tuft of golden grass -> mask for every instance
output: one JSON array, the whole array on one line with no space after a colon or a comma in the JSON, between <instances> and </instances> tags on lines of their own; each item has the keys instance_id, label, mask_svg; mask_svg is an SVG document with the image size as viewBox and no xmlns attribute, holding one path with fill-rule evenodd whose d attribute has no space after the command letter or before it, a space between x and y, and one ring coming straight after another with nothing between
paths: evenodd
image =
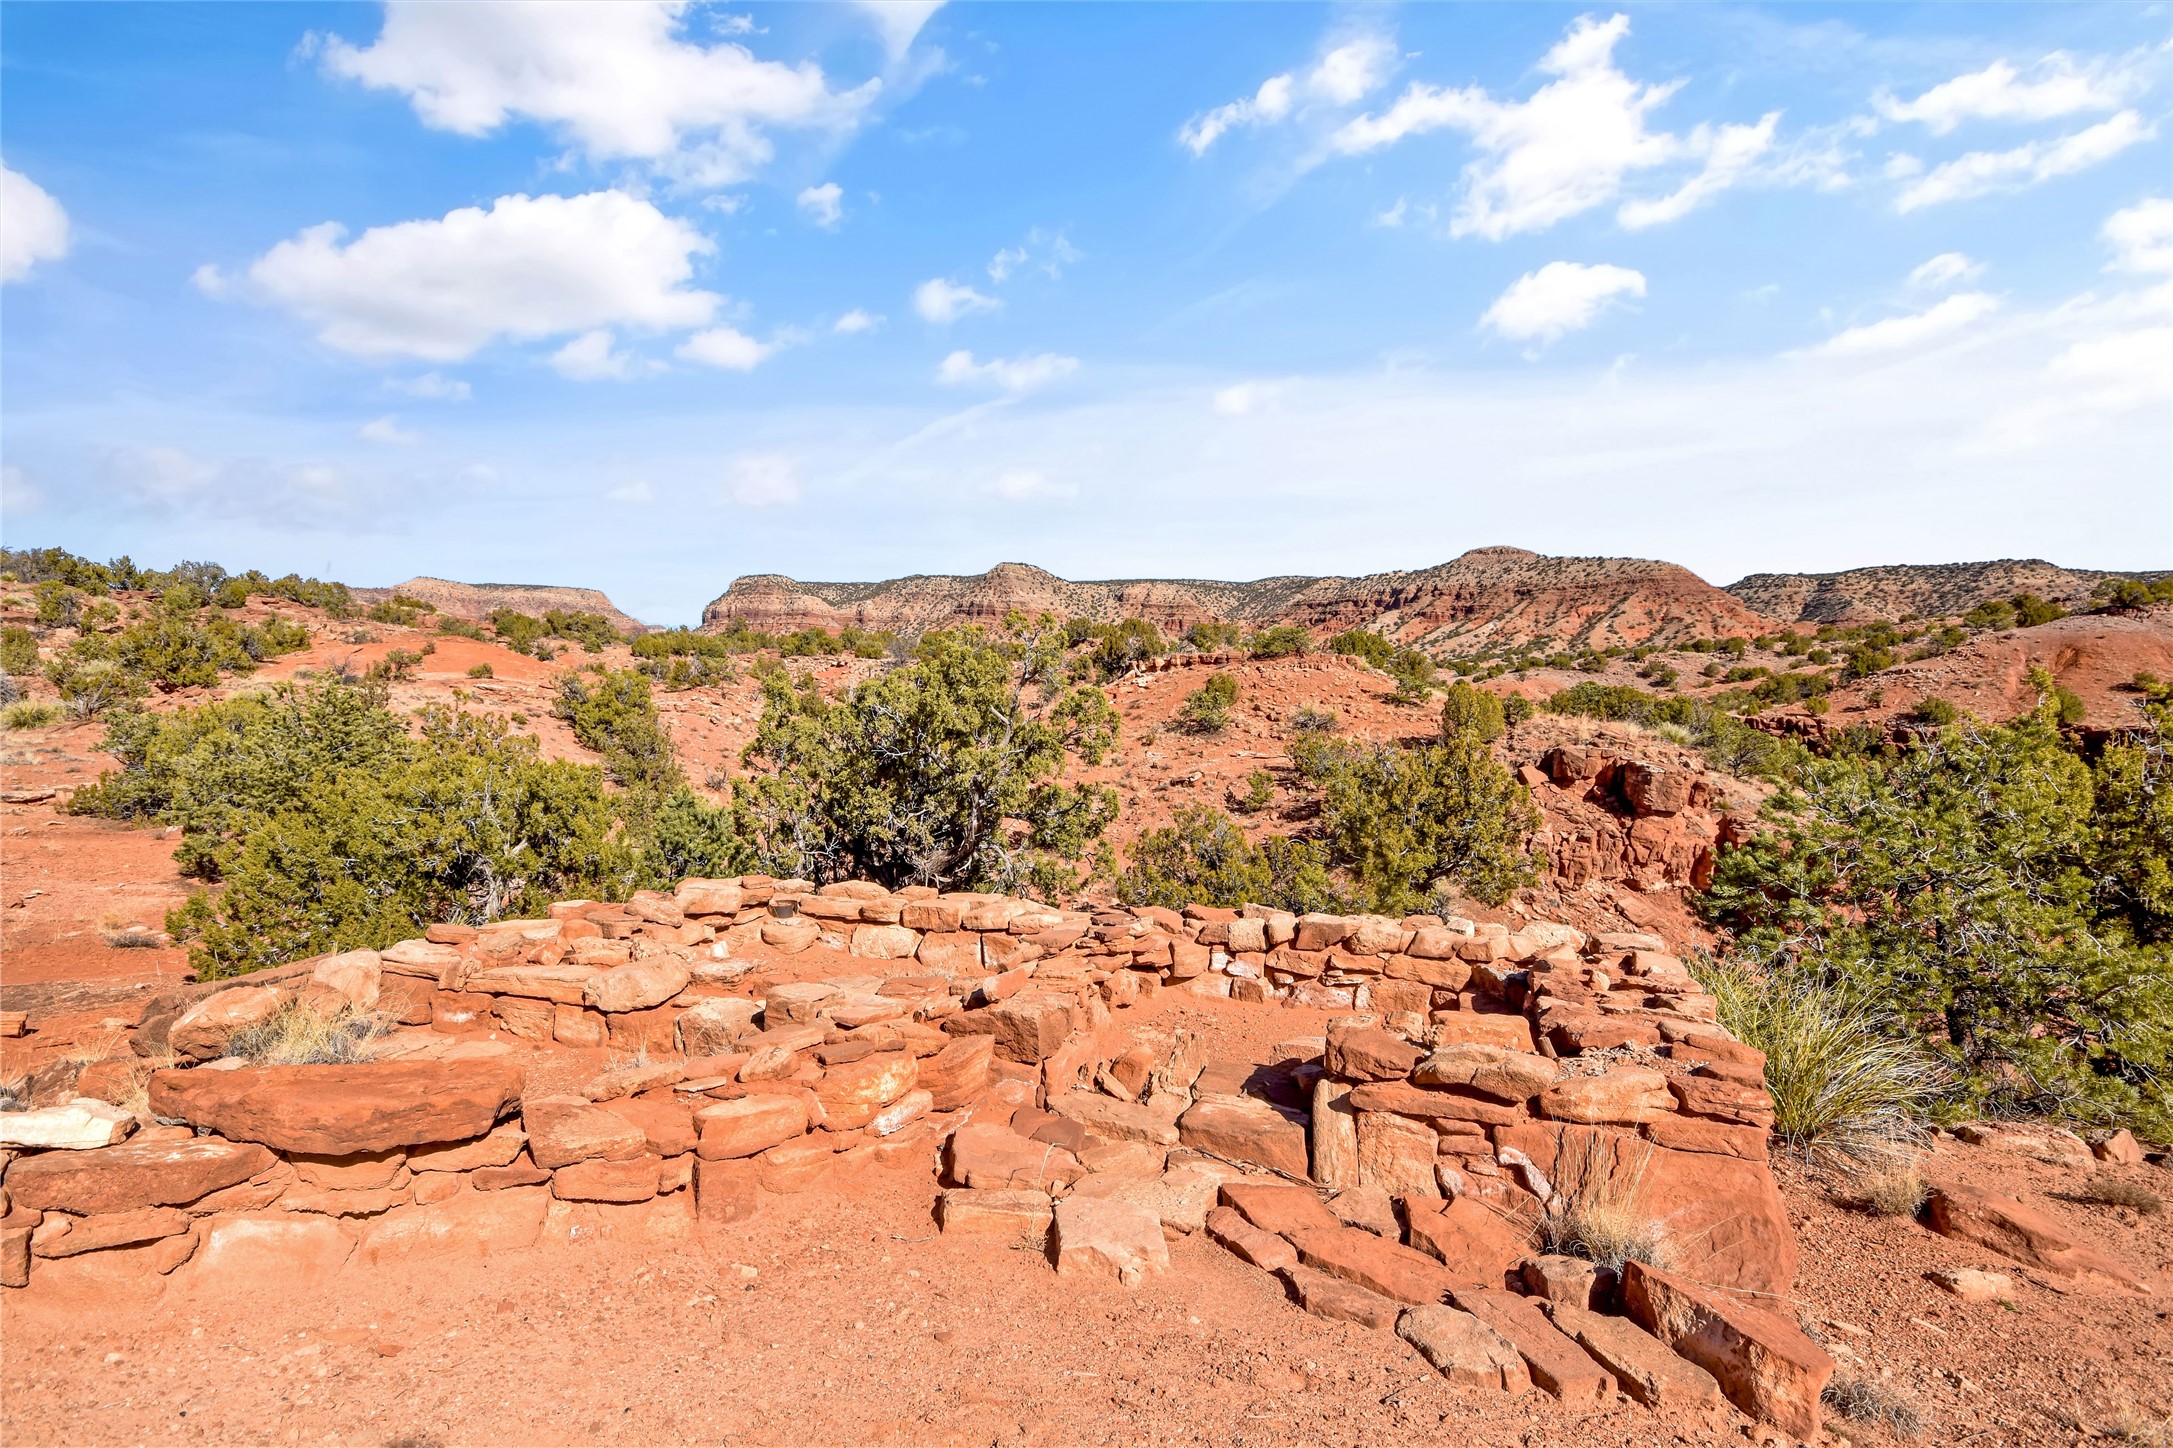
<instances>
[{"instance_id":1,"label":"tuft of golden grass","mask_svg":"<svg viewBox=\"0 0 2173 1448\"><path fill-rule=\"evenodd\" d=\"M1875 1378L1836 1375L1822 1392L1822 1404L1851 1421L1881 1426L1898 1438L1918 1438L1924 1433L1924 1424L1914 1406L1883 1382Z\"/></svg>"},{"instance_id":2,"label":"tuft of golden grass","mask_svg":"<svg viewBox=\"0 0 2173 1448\"><path fill-rule=\"evenodd\" d=\"M1604 1267L1619 1269L1624 1262L1633 1260L1660 1267L1668 1266L1671 1255L1664 1231L1642 1208L1644 1180L1653 1153L1650 1143L1636 1142L1634 1153L1618 1156L1613 1138L1590 1132L1558 1135L1553 1193L1537 1226L1547 1252L1582 1257Z\"/></svg>"},{"instance_id":3,"label":"tuft of golden grass","mask_svg":"<svg viewBox=\"0 0 2173 1448\"><path fill-rule=\"evenodd\" d=\"M1868 1154L1850 1161L1846 1169L1846 1183L1855 1200L1877 1215L1896 1218L1913 1217L1923 1205L1929 1190L1919 1159L1913 1152L1898 1150Z\"/></svg>"},{"instance_id":4,"label":"tuft of golden grass","mask_svg":"<svg viewBox=\"0 0 2173 1448\"><path fill-rule=\"evenodd\" d=\"M2155 1215L2164 1211L2163 1201L2146 1187L2114 1177L2097 1176L2067 1194L2070 1199L2080 1202L2125 1208L2143 1215Z\"/></svg>"},{"instance_id":5,"label":"tuft of golden grass","mask_svg":"<svg viewBox=\"0 0 2173 1448\"><path fill-rule=\"evenodd\" d=\"M236 1033L228 1042L226 1054L259 1065L350 1064L372 1059L373 1041L391 1028L389 1013L345 1006L327 1017L298 1001L288 1001L263 1022Z\"/></svg>"}]
</instances>

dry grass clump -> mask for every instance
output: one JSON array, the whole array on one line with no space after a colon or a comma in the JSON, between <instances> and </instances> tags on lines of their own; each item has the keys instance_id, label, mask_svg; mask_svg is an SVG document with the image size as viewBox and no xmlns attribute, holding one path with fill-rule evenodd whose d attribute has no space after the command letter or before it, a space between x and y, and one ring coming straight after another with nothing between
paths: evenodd
<instances>
[{"instance_id":1,"label":"dry grass clump","mask_svg":"<svg viewBox=\"0 0 2173 1448\"><path fill-rule=\"evenodd\" d=\"M1845 1182L1854 1200L1867 1210L1879 1216L1899 1218L1914 1217L1930 1192L1918 1157L1910 1152L1896 1151L1868 1155L1851 1162L1846 1171Z\"/></svg>"},{"instance_id":2,"label":"dry grass clump","mask_svg":"<svg viewBox=\"0 0 2173 1448\"><path fill-rule=\"evenodd\" d=\"M0 728L15 730L39 728L57 722L61 716L60 708L51 704L20 699L0 710Z\"/></svg>"},{"instance_id":3,"label":"dry grass clump","mask_svg":"<svg viewBox=\"0 0 2173 1448\"><path fill-rule=\"evenodd\" d=\"M2163 1211L2164 1205L2161 1199L2147 1188L2138 1184L2107 1176L2097 1176L2065 1195L2072 1201L2125 1208L2143 1215L2156 1215Z\"/></svg>"},{"instance_id":4,"label":"dry grass clump","mask_svg":"<svg viewBox=\"0 0 2173 1448\"><path fill-rule=\"evenodd\" d=\"M1642 1210L1643 1185L1653 1148L1647 1143L1637 1142L1635 1153L1618 1160L1612 1140L1592 1131L1558 1138L1553 1193L1537 1226L1546 1252L1584 1258L1604 1267L1619 1270L1627 1260L1660 1267L1669 1266L1670 1254L1663 1229Z\"/></svg>"},{"instance_id":5,"label":"dry grass clump","mask_svg":"<svg viewBox=\"0 0 2173 1448\"><path fill-rule=\"evenodd\" d=\"M345 1006L327 1018L299 1002L290 1001L261 1023L236 1033L227 1043L226 1054L259 1065L350 1064L370 1060L374 1052L373 1041L390 1030L391 1020L387 1013Z\"/></svg>"},{"instance_id":6,"label":"dry grass clump","mask_svg":"<svg viewBox=\"0 0 2173 1448\"><path fill-rule=\"evenodd\" d=\"M100 937L109 947L123 949L160 948L166 943L161 936L138 923L120 921L114 917L107 917L99 927Z\"/></svg>"},{"instance_id":7,"label":"dry grass clump","mask_svg":"<svg viewBox=\"0 0 2173 1448\"><path fill-rule=\"evenodd\" d=\"M1881 1007L1860 994L1830 986L1798 971L1757 969L1739 961L1701 967L1700 977L1715 996L1719 1024L1766 1054L1765 1080L1775 1104L1775 1136L1809 1154L1865 1159L1889 1156L1922 1139L1921 1115L1947 1084L1948 1074L1906 1030L1896 1030Z\"/></svg>"},{"instance_id":8,"label":"dry grass clump","mask_svg":"<svg viewBox=\"0 0 2173 1448\"><path fill-rule=\"evenodd\" d=\"M1823 1391L1821 1402L1829 1409L1852 1421L1880 1426L1900 1438L1915 1438L1922 1435L1924 1426L1921 1416L1909 1402L1882 1382L1874 1378L1835 1376Z\"/></svg>"}]
</instances>

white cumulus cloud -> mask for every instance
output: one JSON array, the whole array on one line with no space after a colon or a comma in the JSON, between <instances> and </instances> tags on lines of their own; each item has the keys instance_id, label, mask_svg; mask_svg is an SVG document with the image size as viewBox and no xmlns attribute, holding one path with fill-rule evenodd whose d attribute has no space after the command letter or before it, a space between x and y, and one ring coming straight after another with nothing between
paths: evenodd
<instances>
[{"instance_id":1,"label":"white cumulus cloud","mask_svg":"<svg viewBox=\"0 0 2173 1448\"><path fill-rule=\"evenodd\" d=\"M1589 265L1558 260L1525 275L1509 286L1482 316L1479 323L1507 339L1546 344L1593 324L1609 306L1621 299L1646 296L1647 280L1639 271L1607 264Z\"/></svg>"},{"instance_id":2,"label":"white cumulus cloud","mask_svg":"<svg viewBox=\"0 0 2173 1448\"><path fill-rule=\"evenodd\" d=\"M1887 120L1921 123L1936 134L1947 134L1967 120L2038 121L2092 111L2117 111L2147 86L2147 78L2136 62L2080 61L2065 52L2054 52L2035 63L2028 76L2005 59L1931 87L1913 100L1903 101L1884 91L1874 98L1874 108Z\"/></svg>"},{"instance_id":3,"label":"white cumulus cloud","mask_svg":"<svg viewBox=\"0 0 2173 1448\"><path fill-rule=\"evenodd\" d=\"M634 355L616 348L614 334L607 328L598 328L578 336L553 353L549 360L551 367L562 376L575 381L625 380L635 374L638 364Z\"/></svg>"},{"instance_id":4,"label":"white cumulus cloud","mask_svg":"<svg viewBox=\"0 0 2173 1448\"><path fill-rule=\"evenodd\" d=\"M70 243L70 228L66 212L52 196L22 173L0 164L0 282L21 282L39 262L59 259L67 253Z\"/></svg>"},{"instance_id":5,"label":"white cumulus cloud","mask_svg":"<svg viewBox=\"0 0 2173 1448\"><path fill-rule=\"evenodd\" d=\"M472 386L464 379L448 378L434 371L403 379L387 379L383 385L386 390L423 400L461 402L471 400Z\"/></svg>"},{"instance_id":6,"label":"white cumulus cloud","mask_svg":"<svg viewBox=\"0 0 2173 1448\"><path fill-rule=\"evenodd\" d=\"M880 325L884 319L863 309L854 308L841 315L833 325L833 331L839 334L852 335L869 331Z\"/></svg>"},{"instance_id":7,"label":"white cumulus cloud","mask_svg":"<svg viewBox=\"0 0 2173 1448\"><path fill-rule=\"evenodd\" d=\"M969 285L955 284L943 278L933 278L915 288L912 299L916 311L923 319L932 323L946 324L971 313L996 309L1002 306L1001 301L977 291Z\"/></svg>"},{"instance_id":8,"label":"white cumulus cloud","mask_svg":"<svg viewBox=\"0 0 2173 1448\"><path fill-rule=\"evenodd\" d=\"M1845 330L1808 350L1815 356L1858 356L1895 352L1914 348L1962 330L1994 312L2000 306L1998 297L1980 291L1952 294L1924 311L1894 317Z\"/></svg>"},{"instance_id":9,"label":"white cumulus cloud","mask_svg":"<svg viewBox=\"0 0 2173 1448\"><path fill-rule=\"evenodd\" d=\"M817 225L827 229L835 229L842 219L842 189L836 182L829 182L816 186L809 186L798 193L796 200L798 205Z\"/></svg>"},{"instance_id":10,"label":"white cumulus cloud","mask_svg":"<svg viewBox=\"0 0 2173 1448\"><path fill-rule=\"evenodd\" d=\"M420 441L419 434L400 425L396 417L388 415L373 420L363 425L356 435L363 441L378 445L391 446L411 445Z\"/></svg>"},{"instance_id":11,"label":"white cumulus cloud","mask_svg":"<svg viewBox=\"0 0 2173 1448\"><path fill-rule=\"evenodd\" d=\"M743 456L732 461L727 473L726 496L733 503L747 507L775 507L788 506L798 501L801 494L800 469L792 458L779 454Z\"/></svg>"},{"instance_id":12,"label":"white cumulus cloud","mask_svg":"<svg viewBox=\"0 0 2173 1448\"><path fill-rule=\"evenodd\" d=\"M1396 59L1396 48L1387 36L1368 34L1340 44L1323 55L1307 76L1307 88L1311 93L1337 105L1353 105L1383 84Z\"/></svg>"},{"instance_id":13,"label":"white cumulus cloud","mask_svg":"<svg viewBox=\"0 0 2173 1448\"><path fill-rule=\"evenodd\" d=\"M970 351L959 350L947 355L939 367L936 380L946 385L991 385L1011 394L1020 394L1046 385L1069 375L1078 368L1078 358L1049 353L1026 355L1010 359L994 358L978 364Z\"/></svg>"},{"instance_id":14,"label":"white cumulus cloud","mask_svg":"<svg viewBox=\"0 0 2173 1448\"><path fill-rule=\"evenodd\" d=\"M1994 192L2016 191L2092 167L2135 145L2155 138L2157 128L2133 110L2122 112L2094 126L2048 142L2031 142L2002 152L1973 151L1935 167L1903 189L1896 199L1896 210L1905 213L1933 205L1967 199Z\"/></svg>"},{"instance_id":15,"label":"white cumulus cloud","mask_svg":"<svg viewBox=\"0 0 2173 1448\"><path fill-rule=\"evenodd\" d=\"M2104 224L2101 235L2114 249L2113 269L2142 273L2173 272L2173 198L2149 198L2135 206L2114 213Z\"/></svg>"},{"instance_id":16,"label":"white cumulus cloud","mask_svg":"<svg viewBox=\"0 0 2173 1448\"><path fill-rule=\"evenodd\" d=\"M836 92L814 62L791 65L757 58L740 43L697 44L683 34L690 7L678 0L568 0L543 5L510 0L467 0L458 4L390 0L378 39L364 48L333 36L322 43L323 63L333 75L404 94L425 125L469 136L487 135L515 117L547 126L596 161L638 160L656 163L689 181L716 187L742 180L771 158L773 147L765 132L774 127L841 128L852 124L879 93L879 81Z\"/></svg>"},{"instance_id":17,"label":"white cumulus cloud","mask_svg":"<svg viewBox=\"0 0 2173 1448\"><path fill-rule=\"evenodd\" d=\"M860 11L875 25L893 62L904 56L921 30L943 4L943 0L857 0Z\"/></svg>"},{"instance_id":18,"label":"white cumulus cloud","mask_svg":"<svg viewBox=\"0 0 2173 1448\"><path fill-rule=\"evenodd\" d=\"M1290 74L1277 74L1263 82L1253 96L1230 102L1194 118L1180 128L1178 140L1196 155L1203 155L1223 135L1234 128L1256 126L1281 120L1292 112L1295 81Z\"/></svg>"},{"instance_id":19,"label":"white cumulus cloud","mask_svg":"<svg viewBox=\"0 0 2173 1448\"><path fill-rule=\"evenodd\" d=\"M727 370L751 371L776 350L775 345L763 343L728 326L721 326L699 332L688 338L677 350L676 355L687 360Z\"/></svg>"},{"instance_id":20,"label":"white cumulus cloud","mask_svg":"<svg viewBox=\"0 0 2173 1448\"><path fill-rule=\"evenodd\" d=\"M1985 264L1973 260L1964 253L1950 252L1936 255L1912 270L1907 283L1914 288L1937 290L1980 277L1986 269Z\"/></svg>"},{"instance_id":21,"label":"white cumulus cloud","mask_svg":"<svg viewBox=\"0 0 2173 1448\"><path fill-rule=\"evenodd\" d=\"M708 321L720 298L688 286L695 256L712 250L712 244L693 227L622 191L608 190L570 197L511 195L486 208L460 208L442 217L371 228L349 242L336 222L316 225L267 251L237 280L200 268L196 283L215 296L238 290L285 308L316 327L321 342L363 357L410 356L437 362L461 361L500 337L529 340L612 325L671 331Z\"/></svg>"}]
</instances>

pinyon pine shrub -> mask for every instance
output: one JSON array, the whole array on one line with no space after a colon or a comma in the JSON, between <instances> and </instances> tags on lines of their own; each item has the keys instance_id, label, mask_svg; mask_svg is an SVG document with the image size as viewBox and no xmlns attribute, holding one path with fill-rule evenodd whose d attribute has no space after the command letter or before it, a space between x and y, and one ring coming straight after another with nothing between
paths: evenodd
<instances>
[{"instance_id":1,"label":"pinyon pine shrub","mask_svg":"<svg viewBox=\"0 0 2173 1448\"><path fill-rule=\"evenodd\" d=\"M1212 735L1221 734L1230 724L1230 710L1238 696L1239 688L1235 677L1219 672L1211 675L1201 687L1188 695L1177 716L1179 727L1190 733Z\"/></svg>"},{"instance_id":2,"label":"pinyon pine shrub","mask_svg":"<svg viewBox=\"0 0 2173 1448\"><path fill-rule=\"evenodd\" d=\"M909 662L834 699L773 673L764 679L765 713L743 760L763 771L736 783L734 806L744 837L772 872L824 881L864 877L892 888L915 884L1047 894L1076 887L1079 864L1117 814L1117 796L1108 786L1058 783L1069 757L1097 764L1117 738L1118 716L1100 690L1063 683L1065 635L1052 619L991 634L977 628L931 632L920 639Z\"/></svg>"},{"instance_id":3,"label":"pinyon pine shrub","mask_svg":"<svg viewBox=\"0 0 2173 1448\"><path fill-rule=\"evenodd\" d=\"M2047 689L2037 710L2005 726L1963 720L1900 748L1847 749L1811 765L1766 807L1775 829L1721 855L1705 905L1710 917L1736 931L1744 956L1783 982L1810 982L1880 1006L1866 1032L1927 1043L1954 1075L1946 1105L1956 1111L2049 1111L2084 1123L2126 1121L2148 1136L2173 1132L2167 1073L2173 1060L2173 900L2166 861L2173 838L2173 772L2166 753L2173 709L2153 703L2091 763L2060 731L2058 702Z\"/></svg>"}]
</instances>

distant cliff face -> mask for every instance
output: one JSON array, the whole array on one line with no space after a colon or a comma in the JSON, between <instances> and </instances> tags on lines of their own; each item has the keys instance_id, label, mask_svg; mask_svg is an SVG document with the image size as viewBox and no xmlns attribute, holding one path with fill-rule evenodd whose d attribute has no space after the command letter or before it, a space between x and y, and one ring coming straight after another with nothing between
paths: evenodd
<instances>
[{"instance_id":1,"label":"distant cliff face","mask_svg":"<svg viewBox=\"0 0 2173 1448\"><path fill-rule=\"evenodd\" d=\"M354 596L366 603L380 602L399 594L430 603L446 615L485 622L494 610L507 608L538 617L551 610L604 614L621 633L644 631L647 626L622 611L600 590L542 585L470 584L428 577L416 577L389 589L354 588Z\"/></svg>"},{"instance_id":2,"label":"distant cliff face","mask_svg":"<svg viewBox=\"0 0 2173 1448\"><path fill-rule=\"evenodd\" d=\"M1726 591L1756 611L1787 623L1850 624L1915 617L1932 618L1964 613L1983 602L2026 592L2073 609L2087 603L2093 585L2109 577L2155 578L2161 573L2125 574L2063 568L2043 560L2008 560L1969 563L1879 566L1825 574L1758 574L1728 586Z\"/></svg>"},{"instance_id":3,"label":"distant cliff face","mask_svg":"<svg viewBox=\"0 0 2173 1448\"><path fill-rule=\"evenodd\" d=\"M1548 557L1513 548L1483 548L1436 568L1344 578L1281 577L1241 583L1194 580L1118 580L1076 583L1026 565L1004 564L978 576L917 576L877 583L808 583L774 575L744 576L704 610L703 628L718 632L737 624L772 632L848 625L911 635L935 628L1000 621L1011 610L1108 621L1141 616L1171 634L1208 620L1232 620L1253 628L1292 622L1322 635L1360 626L1403 641L1457 653L1492 646L1543 642L1603 646L1766 632L1773 626L1748 606L1676 565L1645 560Z\"/></svg>"}]
</instances>

